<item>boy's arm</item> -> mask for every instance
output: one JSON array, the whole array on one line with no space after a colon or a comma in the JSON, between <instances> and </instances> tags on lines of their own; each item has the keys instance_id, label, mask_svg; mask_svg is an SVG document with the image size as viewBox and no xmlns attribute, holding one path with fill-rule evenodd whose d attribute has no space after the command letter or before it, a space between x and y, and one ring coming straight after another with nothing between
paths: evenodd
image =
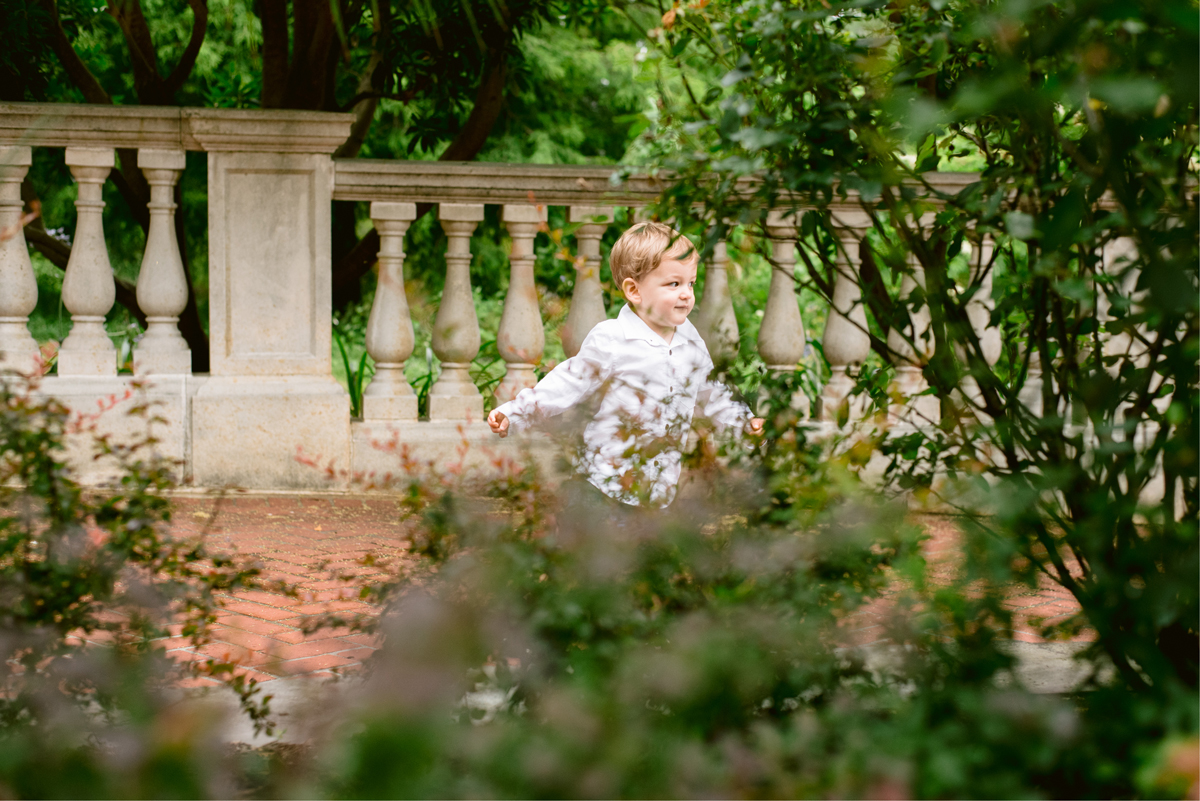
<instances>
[{"instance_id":1,"label":"boy's arm","mask_svg":"<svg viewBox=\"0 0 1200 801\"><path fill-rule=\"evenodd\" d=\"M611 366L608 356L612 349L604 346L604 337L593 331L585 339L578 354L559 364L534 387L522 390L515 399L496 407L489 419L507 418L509 425L503 433L520 431L534 426L541 420L561 414L589 397L608 379L611 373ZM493 431L501 433L494 425Z\"/></svg>"},{"instance_id":2,"label":"boy's arm","mask_svg":"<svg viewBox=\"0 0 1200 801\"><path fill-rule=\"evenodd\" d=\"M735 427L741 429L755 419L750 409L743 403L736 400L729 389L722 383L706 380L701 387L697 397L697 404L702 415L710 420L719 428L723 429Z\"/></svg>"}]
</instances>

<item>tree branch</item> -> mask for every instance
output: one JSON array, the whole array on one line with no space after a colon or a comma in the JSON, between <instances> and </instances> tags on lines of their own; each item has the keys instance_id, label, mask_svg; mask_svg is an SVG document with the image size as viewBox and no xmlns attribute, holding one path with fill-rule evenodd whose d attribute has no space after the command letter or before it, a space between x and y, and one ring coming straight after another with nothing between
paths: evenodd
<instances>
[{"instance_id":1,"label":"tree branch","mask_svg":"<svg viewBox=\"0 0 1200 801\"><path fill-rule=\"evenodd\" d=\"M56 0L40 0L51 20L51 40L55 52L71 80L82 93L87 102L99 104L112 104L112 99L73 48L62 26L58 12Z\"/></svg>"},{"instance_id":2,"label":"tree branch","mask_svg":"<svg viewBox=\"0 0 1200 801\"><path fill-rule=\"evenodd\" d=\"M289 38L287 4L287 0L262 0L260 17L263 37L263 59L261 104L263 108L281 108L288 80L288 44Z\"/></svg>"},{"instance_id":3,"label":"tree branch","mask_svg":"<svg viewBox=\"0 0 1200 801\"><path fill-rule=\"evenodd\" d=\"M332 304L334 309L339 309L362 298L359 292L359 283L364 275L369 271L377 259L380 243L378 233L373 227L336 264L332 278Z\"/></svg>"},{"instance_id":4,"label":"tree branch","mask_svg":"<svg viewBox=\"0 0 1200 801\"><path fill-rule=\"evenodd\" d=\"M108 5L109 13L117 22L123 33L131 55L135 88L139 101L146 105L161 105L160 94L162 83L157 67L156 50L139 0L109 0Z\"/></svg>"},{"instance_id":5,"label":"tree branch","mask_svg":"<svg viewBox=\"0 0 1200 801\"><path fill-rule=\"evenodd\" d=\"M208 9L207 0L187 0L193 11L193 23L191 35L189 42L177 65L165 81L163 88L164 95L172 100L192 71L206 35L208 16Z\"/></svg>"},{"instance_id":6,"label":"tree branch","mask_svg":"<svg viewBox=\"0 0 1200 801\"><path fill-rule=\"evenodd\" d=\"M483 148L503 107L505 86L507 77L507 50L505 45L489 49L485 61L484 74L477 92L474 106L467 120L453 141L439 158L445 161L466 161L474 159Z\"/></svg>"}]
</instances>

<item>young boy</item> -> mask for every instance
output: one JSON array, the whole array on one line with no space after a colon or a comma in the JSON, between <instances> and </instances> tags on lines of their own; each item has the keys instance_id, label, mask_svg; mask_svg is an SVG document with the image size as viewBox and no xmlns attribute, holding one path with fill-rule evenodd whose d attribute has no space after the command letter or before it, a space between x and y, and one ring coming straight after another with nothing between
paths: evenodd
<instances>
[{"instance_id":1,"label":"young boy","mask_svg":"<svg viewBox=\"0 0 1200 801\"><path fill-rule=\"evenodd\" d=\"M628 302L616 319L602 321L589 332L578 354L556 366L540 383L490 412L487 423L499 436L539 425L598 395L598 410L585 427L579 468L589 483L609 498L631 505L667 506L674 497L681 470L681 450L696 407L719 428L741 426L752 433L761 433L763 421L734 399L723 385L707 380L713 364L704 341L687 317L693 308L698 255L687 239L663 223L649 222L634 225L616 241L609 257L613 278Z\"/></svg>"}]
</instances>

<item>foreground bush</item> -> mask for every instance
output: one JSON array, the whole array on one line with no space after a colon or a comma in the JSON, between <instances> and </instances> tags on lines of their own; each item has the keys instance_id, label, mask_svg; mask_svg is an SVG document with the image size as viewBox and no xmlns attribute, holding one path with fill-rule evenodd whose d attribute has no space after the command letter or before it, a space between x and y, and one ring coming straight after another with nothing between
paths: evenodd
<instances>
[{"instance_id":1,"label":"foreground bush","mask_svg":"<svg viewBox=\"0 0 1200 801\"><path fill-rule=\"evenodd\" d=\"M729 471L696 465L694 473L708 478L668 511L611 518L584 515L545 486L534 469L510 465L506 478L489 486L490 501L465 493L458 478L412 482L405 497L414 522L413 549L423 557L394 584L377 590L389 606L380 625L386 638L349 727L320 746L323 791L335 797L881 797L1072 797L1183 794L1188 782L1172 784L1164 756L1196 734L1197 688L1182 681L1160 682L1152 691L1110 669L1097 671L1071 696L1032 695L1012 680L1013 661L1002 646L1014 623L1003 601L1026 574L999 517L989 531L967 527L960 578L947 587L928 584L918 546L922 532L906 521L906 508L861 488L853 456L830 458L828 449L809 443L791 413L779 408L766 441ZM884 594L892 613L888 647L851 649L839 621Z\"/></svg>"},{"instance_id":2,"label":"foreground bush","mask_svg":"<svg viewBox=\"0 0 1200 801\"><path fill-rule=\"evenodd\" d=\"M172 465L153 456L155 441L150 435L134 443L118 444L97 432L97 418L74 415L19 376L7 375L0 384L0 654L5 662L0 680L0 794L9 797L181 797L227 795L236 785L221 764L220 747L207 723L176 709L179 682L196 674L225 679L242 695L248 713L261 717L266 711L252 686L235 677L233 666L212 660L177 666L152 644L170 630L201 646L219 604L217 594L251 585L257 572L253 567L207 551L202 543L169 537L170 503L163 493L174 485ZM95 456L110 463L116 478L110 486L89 493L75 482L67 465L65 443L69 438L95 449ZM133 400L129 413L145 422L147 433L158 423L153 408ZM108 642L108 646L87 645L86 640Z\"/></svg>"},{"instance_id":3,"label":"foreground bush","mask_svg":"<svg viewBox=\"0 0 1200 801\"><path fill-rule=\"evenodd\" d=\"M318 710L336 722L306 746L240 752L219 742L212 724L177 703L170 686L182 677L149 646L171 620L181 620L200 639L216 596L252 580L247 570L166 537L168 473L158 464L99 440L124 477L102 494L88 495L69 480L60 445L71 421L56 405L11 390L4 396L5 532L3 645L25 670L7 677L0 731L0 781L6 794L23 797L275 797L665 797L872 797L1181 796L1191 793L1185 756L1195 749L1197 691L1186 678L1131 682L1108 662L1067 696L1032 695L1014 681L1004 643L1014 623L1004 603L1015 582L1029 576L1005 515L965 522L961 570L951 584L930 583L905 503L865 488L857 475L871 448L815 441L788 407L773 409L766 438L750 447L697 448L690 471L696 482L668 511L611 516L582 511L569 485L555 489L531 466L498 460L500 478L473 484L459 473L414 476L401 487L413 555L388 585L363 589L386 606L381 619L358 622L385 635L384 647L342 707ZM853 648L845 621L868 602L890 611L888 647ZM98 629L112 631L113 647L82 647L72 635ZM1104 644L1105 621L1084 610ZM1099 669L1103 647L1084 656ZM772 395L791 399L794 388L782 385Z\"/></svg>"}]
</instances>

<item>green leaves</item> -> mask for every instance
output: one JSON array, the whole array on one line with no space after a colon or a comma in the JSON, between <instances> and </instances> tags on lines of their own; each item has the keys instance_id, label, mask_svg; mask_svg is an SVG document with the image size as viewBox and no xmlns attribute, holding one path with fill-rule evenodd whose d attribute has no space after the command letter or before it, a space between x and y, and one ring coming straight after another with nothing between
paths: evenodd
<instances>
[{"instance_id":1,"label":"green leaves","mask_svg":"<svg viewBox=\"0 0 1200 801\"><path fill-rule=\"evenodd\" d=\"M1037 234L1035 227L1035 221L1032 215L1019 211L1013 211L1004 214L1004 224L1006 233L1015 239L1025 241L1033 239Z\"/></svg>"},{"instance_id":2,"label":"green leaves","mask_svg":"<svg viewBox=\"0 0 1200 801\"><path fill-rule=\"evenodd\" d=\"M1164 88L1160 82L1147 76L1132 76L1128 77L1107 77L1094 81L1090 85L1091 95L1109 106L1116 112L1131 116L1145 114L1154 110L1163 96Z\"/></svg>"}]
</instances>

